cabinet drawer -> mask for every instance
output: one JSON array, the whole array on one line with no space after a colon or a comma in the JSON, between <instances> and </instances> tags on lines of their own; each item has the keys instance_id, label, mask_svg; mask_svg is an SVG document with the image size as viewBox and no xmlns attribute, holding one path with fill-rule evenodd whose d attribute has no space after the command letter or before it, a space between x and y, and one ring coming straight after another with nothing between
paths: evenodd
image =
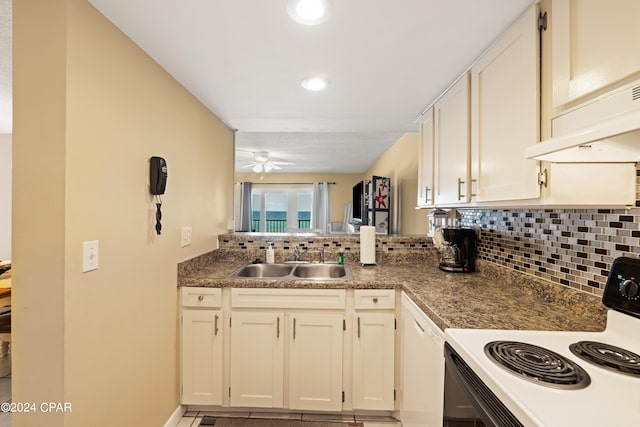
<instances>
[{"instance_id":1,"label":"cabinet drawer","mask_svg":"<svg viewBox=\"0 0 640 427\"><path fill-rule=\"evenodd\" d=\"M345 290L341 289L273 289L251 288L233 288L231 296L231 304L233 308L297 308L320 309L345 309Z\"/></svg>"},{"instance_id":2,"label":"cabinet drawer","mask_svg":"<svg viewBox=\"0 0 640 427\"><path fill-rule=\"evenodd\" d=\"M221 307L222 293L220 288L192 287L184 287L181 289L182 305L184 307Z\"/></svg>"},{"instance_id":3,"label":"cabinet drawer","mask_svg":"<svg viewBox=\"0 0 640 427\"><path fill-rule=\"evenodd\" d=\"M368 289L358 290L358 289L354 291L355 299L355 309L395 309L395 290L391 289Z\"/></svg>"}]
</instances>

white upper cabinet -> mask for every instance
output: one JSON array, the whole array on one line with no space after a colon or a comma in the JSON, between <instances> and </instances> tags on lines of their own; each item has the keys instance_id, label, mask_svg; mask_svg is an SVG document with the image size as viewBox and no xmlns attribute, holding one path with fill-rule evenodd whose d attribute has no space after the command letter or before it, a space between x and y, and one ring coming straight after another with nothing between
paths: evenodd
<instances>
[{"instance_id":1,"label":"white upper cabinet","mask_svg":"<svg viewBox=\"0 0 640 427\"><path fill-rule=\"evenodd\" d=\"M640 15L640 0L615 0L608 2L593 0L544 0L532 6L477 59L466 73L447 90L422 117L420 123L421 143L418 194L418 207L489 207L626 207L635 203L635 167L632 162L594 164L578 162L552 163L525 158L525 149L551 136L551 123L586 102L640 78L640 56L635 54L640 42L640 26L635 25L634 18Z\"/></svg>"},{"instance_id":2,"label":"white upper cabinet","mask_svg":"<svg viewBox=\"0 0 640 427\"><path fill-rule=\"evenodd\" d=\"M420 136L419 150L418 197L417 201L418 207L430 207L434 205L434 164L433 160L434 156L434 136L433 109L430 109L421 116L419 132Z\"/></svg>"},{"instance_id":3,"label":"white upper cabinet","mask_svg":"<svg viewBox=\"0 0 640 427\"><path fill-rule=\"evenodd\" d=\"M551 4L550 28L552 32L552 107L556 109L566 104L591 94L597 95L599 90L605 90L639 72L640 68L640 56L637 51L640 44L640 27L637 22L640 15L640 0L553 0Z\"/></svg>"},{"instance_id":4,"label":"white upper cabinet","mask_svg":"<svg viewBox=\"0 0 640 427\"><path fill-rule=\"evenodd\" d=\"M640 56L629 52L635 52L640 44L640 28L632 21L640 12L640 2L636 0L614 0L605 2L592 0L570 1L566 0L545 0L540 5L540 9L547 14L547 28L542 34L542 77L541 140L552 136L551 122L581 104L639 76L640 68ZM593 206L612 207L634 206L636 197L636 172L634 163L542 163L545 184L541 189L540 205L546 206L589 207ZM584 123L590 125L591 119Z\"/></svg>"},{"instance_id":5,"label":"white upper cabinet","mask_svg":"<svg viewBox=\"0 0 640 427\"><path fill-rule=\"evenodd\" d=\"M470 201L469 187L470 159L469 155L470 141L469 96L469 74L465 72L434 105L434 147L435 204L440 205L459 205Z\"/></svg>"},{"instance_id":6,"label":"white upper cabinet","mask_svg":"<svg viewBox=\"0 0 640 427\"><path fill-rule=\"evenodd\" d=\"M538 198L540 194L540 187L538 183L538 162L524 158L525 148L539 141L540 108L539 95L539 40L537 7L532 7L505 32L490 49L485 52L471 68L471 133L472 201L485 202Z\"/></svg>"}]
</instances>

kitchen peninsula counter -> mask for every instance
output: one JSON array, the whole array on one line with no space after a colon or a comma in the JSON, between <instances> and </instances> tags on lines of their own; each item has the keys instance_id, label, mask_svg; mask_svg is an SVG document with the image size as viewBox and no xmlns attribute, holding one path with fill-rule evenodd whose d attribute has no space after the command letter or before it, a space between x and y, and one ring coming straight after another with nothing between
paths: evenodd
<instances>
[{"instance_id":1,"label":"kitchen peninsula counter","mask_svg":"<svg viewBox=\"0 0 640 427\"><path fill-rule=\"evenodd\" d=\"M178 270L178 286L205 287L311 288L376 289L399 289L405 291L422 310L441 328L511 329L597 331L603 330L606 322L606 309L597 297L482 261L478 261L479 272L468 274L442 272L438 267L437 255L431 254L424 256L415 256L401 262L385 260L374 266L364 266L352 261L346 263L353 275L353 280L277 280L229 278L232 273L248 261L222 255L225 251L213 251L212 255L202 256L181 265Z\"/></svg>"}]
</instances>

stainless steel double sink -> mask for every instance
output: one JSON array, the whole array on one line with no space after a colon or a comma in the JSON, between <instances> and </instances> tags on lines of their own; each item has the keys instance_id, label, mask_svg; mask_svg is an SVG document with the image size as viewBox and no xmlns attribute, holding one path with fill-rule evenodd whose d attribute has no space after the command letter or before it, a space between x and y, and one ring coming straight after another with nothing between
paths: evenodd
<instances>
[{"instance_id":1,"label":"stainless steel double sink","mask_svg":"<svg viewBox=\"0 0 640 427\"><path fill-rule=\"evenodd\" d=\"M230 275L230 278L251 279L292 280L352 280L351 270L344 265L325 263L278 263L276 264L251 264L245 265L239 268Z\"/></svg>"}]
</instances>

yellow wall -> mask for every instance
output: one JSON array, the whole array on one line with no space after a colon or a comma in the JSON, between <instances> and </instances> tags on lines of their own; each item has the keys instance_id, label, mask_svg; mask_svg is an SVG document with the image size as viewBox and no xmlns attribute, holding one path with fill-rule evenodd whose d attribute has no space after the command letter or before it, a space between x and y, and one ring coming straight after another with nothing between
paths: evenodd
<instances>
[{"instance_id":1,"label":"yellow wall","mask_svg":"<svg viewBox=\"0 0 640 427\"><path fill-rule=\"evenodd\" d=\"M368 179L372 176L382 176L391 178L392 186L392 216L389 231L393 234L427 234L427 218L424 210L416 210L418 167L418 153L419 135L415 133L406 133L373 164L363 176Z\"/></svg>"},{"instance_id":2,"label":"yellow wall","mask_svg":"<svg viewBox=\"0 0 640 427\"><path fill-rule=\"evenodd\" d=\"M13 402L71 402L72 412L64 414L14 414L13 426L78 426L123 425L162 426L179 404L177 263L216 248L218 234L225 231L232 214L233 188L233 133L154 62L84 0L14 1L13 256ZM155 235L155 205L148 191L148 159L155 154L166 158L169 170L167 191L163 198L162 236ZM82 241L99 240L99 270L81 273ZM185 225L193 228L193 245L180 249L180 229Z\"/></svg>"},{"instance_id":3,"label":"yellow wall","mask_svg":"<svg viewBox=\"0 0 640 427\"><path fill-rule=\"evenodd\" d=\"M364 178L359 174L325 174L267 173L263 174L249 173L236 173L235 178L235 182L252 182L258 185L267 184L271 182L284 183L289 183L335 182L335 185L330 186L331 221L335 222L339 222L343 221L345 205L351 202L353 185Z\"/></svg>"}]
</instances>

